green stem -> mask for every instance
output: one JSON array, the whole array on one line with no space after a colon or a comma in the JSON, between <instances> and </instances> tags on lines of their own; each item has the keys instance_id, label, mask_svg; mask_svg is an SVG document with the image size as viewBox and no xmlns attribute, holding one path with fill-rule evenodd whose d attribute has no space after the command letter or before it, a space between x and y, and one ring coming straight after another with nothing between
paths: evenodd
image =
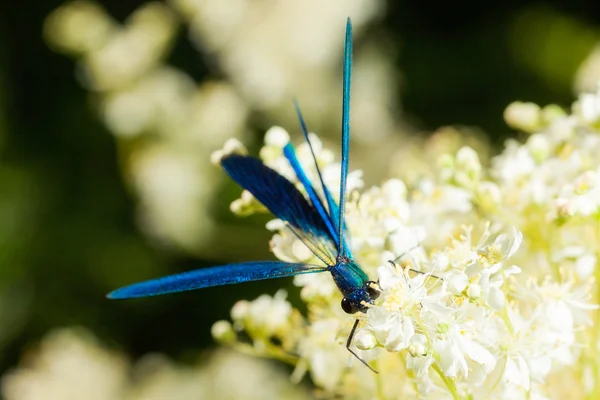
<instances>
[{"instance_id":1,"label":"green stem","mask_svg":"<svg viewBox=\"0 0 600 400\"><path fill-rule=\"evenodd\" d=\"M298 357L289 354L285 352L281 349L274 346L265 346L264 351L259 351L253 346L249 344L245 343L235 343L231 345L231 347L243 354L248 355L255 357L268 358L276 359L280 361L284 362L290 365L295 366L298 361Z\"/></svg>"},{"instance_id":2,"label":"green stem","mask_svg":"<svg viewBox=\"0 0 600 400\"><path fill-rule=\"evenodd\" d=\"M511 334L512 335L514 335L514 328L508 314L508 308L507 310L508 305L505 304L502 311L500 315L503 321Z\"/></svg>"},{"instance_id":3,"label":"green stem","mask_svg":"<svg viewBox=\"0 0 600 400\"><path fill-rule=\"evenodd\" d=\"M380 400L385 400L385 396L383 388L383 374L379 373L377 374L376 375L376 385L377 395ZM380 370L377 367L377 360L375 360L374 362L373 360L374 367L376 370Z\"/></svg>"},{"instance_id":4,"label":"green stem","mask_svg":"<svg viewBox=\"0 0 600 400\"><path fill-rule=\"evenodd\" d=\"M458 393L458 389L454 381L448 377L445 376L443 372L437 364L438 363L435 363L431 365L433 368L438 374L449 390L454 400L462 400L462 396Z\"/></svg>"},{"instance_id":5,"label":"green stem","mask_svg":"<svg viewBox=\"0 0 600 400\"><path fill-rule=\"evenodd\" d=\"M463 398L459 394L456 385L454 381L449 378L445 376L437 364L438 363L432 363L433 368L444 382L455 400L460 400ZM425 336L428 342L428 347L431 348L434 346L428 332L425 328L423 322L420 317L419 313L415 313L414 318L421 330Z\"/></svg>"},{"instance_id":6,"label":"green stem","mask_svg":"<svg viewBox=\"0 0 600 400\"><path fill-rule=\"evenodd\" d=\"M425 327L420 315L417 311L412 316L417 323L422 332L425 336L427 340L428 344L429 347L432 348L433 344L429 335L429 333Z\"/></svg>"}]
</instances>

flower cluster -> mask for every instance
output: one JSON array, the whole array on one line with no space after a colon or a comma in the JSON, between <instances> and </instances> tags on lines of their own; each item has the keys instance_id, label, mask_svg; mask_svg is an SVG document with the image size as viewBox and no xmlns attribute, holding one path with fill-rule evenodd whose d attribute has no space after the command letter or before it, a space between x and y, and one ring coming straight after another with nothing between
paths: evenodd
<instances>
[{"instance_id":1,"label":"flower cluster","mask_svg":"<svg viewBox=\"0 0 600 400\"><path fill-rule=\"evenodd\" d=\"M363 191L360 171L350 173L346 218L355 259L380 288L381 296L359 317L360 323L353 339L352 349L380 373L374 375L358 364L343 347L355 318L344 314L339 307L341 296L328 273L302 275L294 278L308 311L303 315L289 305L283 293L236 305L232 311L233 324L220 320L212 333L222 342L252 354L276 358L294 365L296 380L308 373L325 395L349 398L404 398L408 396L427 398L481 399L496 398L561 398L566 393L594 398L600 391L595 374L599 366L597 329L593 328L598 315L597 262L600 250L600 124L600 93L581 95L570 114L555 106L541 108L533 104L513 103L504 113L508 124L530 135L524 143L509 140L503 152L492 159L490 168L481 163L477 152L465 146L453 154L444 154L424 177L408 184L395 178ZM315 263L319 261L279 220L273 220L266 227L275 232L270 246L280 260ZM290 136L281 128L270 129L260 155L264 162L300 186L281 151ZM333 194L339 186L339 165L315 136L311 136L318 163ZM242 216L266 210L248 192L232 204L232 210ZM316 176L307 144L298 146L298 158L313 180ZM230 142L215 158L232 151L245 151L239 142Z\"/></svg>"},{"instance_id":2,"label":"flower cluster","mask_svg":"<svg viewBox=\"0 0 600 400\"><path fill-rule=\"evenodd\" d=\"M244 399L283 399L304 400L310 398L307 392L291 384L284 374L263 361L224 350L217 351L201 364L184 366L176 364L163 355L151 354L145 356L134 364L130 364L123 354L105 348L88 332L82 329L64 328L49 333L36 348L31 350L20 366L5 374L1 382L1 395L8 400L127 400L174 399L180 400L211 399L235 400ZM231 375L236 377L235 385L231 385Z\"/></svg>"}]
</instances>

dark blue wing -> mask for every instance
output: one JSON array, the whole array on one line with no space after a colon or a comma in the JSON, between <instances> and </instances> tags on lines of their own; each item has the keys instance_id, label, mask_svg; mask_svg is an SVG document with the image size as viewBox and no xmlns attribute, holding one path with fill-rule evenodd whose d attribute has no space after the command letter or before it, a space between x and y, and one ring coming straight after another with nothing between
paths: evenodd
<instances>
[{"instance_id":1,"label":"dark blue wing","mask_svg":"<svg viewBox=\"0 0 600 400\"><path fill-rule=\"evenodd\" d=\"M352 62L352 27L350 19L348 17L346 28L343 71L343 98L342 121L342 150L341 167L340 190L339 208L338 229L338 241L341 245L339 255L344 256L348 256L348 251L345 245L344 238L344 219L346 195L346 183L348 172L348 161L350 130L350 90Z\"/></svg>"},{"instance_id":2,"label":"dark blue wing","mask_svg":"<svg viewBox=\"0 0 600 400\"><path fill-rule=\"evenodd\" d=\"M195 270L137 283L117 289L106 296L111 299L121 299L145 297L177 292L187 291L201 288L283 277L327 271L326 267L312 265L289 263L278 261L259 261L225 265Z\"/></svg>"},{"instance_id":3,"label":"dark blue wing","mask_svg":"<svg viewBox=\"0 0 600 400\"><path fill-rule=\"evenodd\" d=\"M307 128L297 100L294 98L294 103L296 111L305 140L309 147L311 152L316 170L324 192L328 207L329 212L325 213L335 231L334 236L335 243L338 247L338 254L340 250L338 230L339 207L333 198L324 181L317 161L315 153L309 138ZM295 152L290 142L284 149L284 154L294 169L299 180L301 180L307 191L310 192L310 190L299 175L305 175L303 170L296 157ZM343 248L346 250L346 255L351 257L351 253L346 240L344 240ZM346 236L348 235L345 221L343 221L343 228ZM310 196L311 200L314 204L313 196ZM307 178L304 179L310 184ZM289 149L286 151L288 147L292 147ZM314 192L314 187L311 191ZM317 196L317 200L320 201L320 200Z\"/></svg>"},{"instance_id":4,"label":"dark blue wing","mask_svg":"<svg viewBox=\"0 0 600 400\"><path fill-rule=\"evenodd\" d=\"M337 239L337 231L333 222L333 219L325 209L324 205L320 198L317 194L311 182L306 175L302 167L297 158L293 145L289 142L284 148L283 151L285 156L294 170L297 177L304 187L308 195L311 202L325 223L330 234L337 246L339 246Z\"/></svg>"},{"instance_id":5,"label":"dark blue wing","mask_svg":"<svg viewBox=\"0 0 600 400\"><path fill-rule=\"evenodd\" d=\"M260 160L253 157L233 154L224 157L221 161L222 166L233 180L248 191L278 218L286 222L295 235L319 258L327 265L334 265L337 251L337 247L328 227L316 208L312 206L297 188L288 180L272 169L263 164Z\"/></svg>"}]
</instances>

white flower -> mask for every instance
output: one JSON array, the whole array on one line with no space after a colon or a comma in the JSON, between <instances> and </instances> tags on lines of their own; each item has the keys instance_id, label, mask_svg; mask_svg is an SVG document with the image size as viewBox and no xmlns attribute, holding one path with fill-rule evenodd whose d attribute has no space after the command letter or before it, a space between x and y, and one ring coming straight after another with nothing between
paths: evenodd
<instances>
[{"instance_id":1,"label":"white flower","mask_svg":"<svg viewBox=\"0 0 600 400\"><path fill-rule=\"evenodd\" d=\"M367 312L368 328L377 340L379 344L389 351L399 351L408 347L410 340L415 333L415 328L411 318L398 311L389 311L380 307L372 307Z\"/></svg>"},{"instance_id":2,"label":"white flower","mask_svg":"<svg viewBox=\"0 0 600 400\"><path fill-rule=\"evenodd\" d=\"M507 385L516 385L526 390L530 389L532 381L543 382L549 372L552 365L552 353L557 347L566 344L553 340L549 341L545 340L551 332L549 325L545 324L539 313L535 313L527 320L510 309L508 315L514 330L512 337L500 336L504 342L500 348L504 363L503 378Z\"/></svg>"},{"instance_id":3,"label":"white flower","mask_svg":"<svg viewBox=\"0 0 600 400\"><path fill-rule=\"evenodd\" d=\"M290 137L287 131L281 127L275 126L269 129L265 134L264 141L266 146L272 146L282 148L290 142Z\"/></svg>"},{"instance_id":4,"label":"white flower","mask_svg":"<svg viewBox=\"0 0 600 400\"><path fill-rule=\"evenodd\" d=\"M398 256L405 255L419 246L424 240L426 235L425 230L421 227L401 227L394 230L388 237L388 245L393 254Z\"/></svg>"},{"instance_id":5,"label":"white flower","mask_svg":"<svg viewBox=\"0 0 600 400\"><path fill-rule=\"evenodd\" d=\"M530 390L532 379L539 382L543 382L543 380L550 370L551 366L550 357L542 356L535 358L526 358L519 354L515 354L514 356L505 358L504 377L506 384L520 386L526 391Z\"/></svg>"},{"instance_id":6,"label":"white flower","mask_svg":"<svg viewBox=\"0 0 600 400\"><path fill-rule=\"evenodd\" d=\"M493 163L493 170L501 182L517 182L525 177L530 175L535 169L535 161L526 147L522 146L517 142L512 140L509 140L504 151L501 156L494 158Z\"/></svg>"},{"instance_id":7,"label":"white flower","mask_svg":"<svg viewBox=\"0 0 600 400\"><path fill-rule=\"evenodd\" d=\"M486 349L481 345L469 337L464 335L459 325L453 325L443 339L439 340L434 343L434 348L440 357L440 365L443 371L446 376L455 378L459 376L468 377L470 369L474 370L478 368L482 369L482 377L488 374L495 368L496 360L492 353ZM475 362L469 367L467 361L469 360Z\"/></svg>"},{"instance_id":8,"label":"white flower","mask_svg":"<svg viewBox=\"0 0 600 400\"><path fill-rule=\"evenodd\" d=\"M266 294L260 296L255 300L251 302L245 301L238 302L232 310L232 318L237 324L242 324L245 329L258 337L269 337L275 335L282 335L286 333L289 328L289 324L292 313L292 308L289 302L286 300L287 294L285 290L280 290L272 297Z\"/></svg>"},{"instance_id":9,"label":"white flower","mask_svg":"<svg viewBox=\"0 0 600 400\"><path fill-rule=\"evenodd\" d=\"M411 340L411 343L408 349L408 353L406 357L406 367L408 370L412 370L417 380L418 389L421 394L425 394L429 393L435 389L432 381L430 377L430 373L431 367L435 361L433 351L429 347L428 338L422 334L414 334Z\"/></svg>"},{"instance_id":10,"label":"white flower","mask_svg":"<svg viewBox=\"0 0 600 400\"><path fill-rule=\"evenodd\" d=\"M530 298L532 302L539 305L555 329L571 331L575 325L591 325L592 321L588 315L590 310L598 309L599 305L590 303L590 285L586 284L581 285L577 285L574 278L570 277L561 282L556 282L546 278L540 285L533 281L528 281L526 286L516 286L518 294L521 298Z\"/></svg>"},{"instance_id":11,"label":"white flower","mask_svg":"<svg viewBox=\"0 0 600 400\"><path fill-rule=\"evenodd\" d=\"M378 267L379 285L383 291L378 302L380 306L391 311L402 310L406 313L417 312L428 312L440 318L445 319L449 317L451 309L445 306L443 300L446 295L445 285L437 285L435 289L431 290L426 286L429 280L437 280L428 274L418 274L414 277L409 277L406 271L400 267L392 268L389 266Z\"/></svg>"},{"instance_id":12,"label":"white flower","mask_svg":"<svg viewBox=\"0 0 600 400\"><path fill-rule=\"evenodd\" d=\"M546 135L542 134L532 134L526 144L532 156L537 163L547 160L551 153L552 148L549 139Z\"/></svg>"},{"instance_id":13,"label":"white flower","mask_svg":"<svg viewBox=\"0 0 600 400\"><path fill-rule=\"evenodd\" d=\"M474 200L479 207L483 210L490 211L495 211L501 202L502 196L499 186L493 182L487 181L481 181L475 190L475 196Z\"/></svg>"},{"instance_id":14,"label":"white flower","mask_svg":"<svg viewBox=\"0 0 600 400\"><path fill-rule=\"evenodd\" d=\"M593 214L597 214L600 206L600 170L589 170L578 176L572 183L567 183L562 187L558 197L555 202L557 207L564 210L556 213L560 215L568 214L570 216L580 215L578 216L589 216Z\"/></svg>"},{"instance_id":15,"label":"white flower","mask_svg":"<svg viewBox=\"0 0 600 400\"><path fill-rule=\"evenodd\" d=\"M344 347L336 339L336 333L339 329L341 322L337 319L322 319L313 323L310 327L307 335L302 342L299 351L302 358L308 362L312 377L316 384L328 390L335 388L342 376L343 371L346 367L346 362L350 355Z\"/></svg>"},{"instance_id":16,"label":"white flower","mask_svg":"<svg viewBox=\"0 0 600 400\"><path fill-rule=\"evenodd\" d=\"M493 243L479 250L479 254L483 256L487 263L490 267L494 266L513 256L520 247L523 240L523 235L520 231L513 227L511 235L503 233L497 236Z\"/></svg>"},{"instance_id":17,"label":"white flower","mask_svg":"<svg viewBox=\"0 0 600 400\"><path fill-rule=\"evenodd\" d=\"M463 269L467 266L471 265L477 260L477 251L473 247L471 235L472 227L467 227L463 226L462 228L463 234L460 235L458 239L451 239L451 247L446 252L450 266L456 268Z\"/></svg>"}]
</instances>

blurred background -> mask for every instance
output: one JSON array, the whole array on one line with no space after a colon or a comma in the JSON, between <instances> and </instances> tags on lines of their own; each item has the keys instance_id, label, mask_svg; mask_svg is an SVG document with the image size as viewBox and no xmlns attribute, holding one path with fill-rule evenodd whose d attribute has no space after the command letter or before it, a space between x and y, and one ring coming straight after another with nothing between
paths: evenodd
<instances>
[{"instance_id":1,"label":"blurred background","mask_svg":"<svg viewBox=\"0 0 600 400\"><path fill-rule=\"evenodd\" d=\"M33 0L26 3L4 2L0 7L0 353L3 397L9 399L132 398L159 399L176 386L181 399L194 398L231 377L233 367L255 362L215 349L209 331L214 320L227 319L235 301L286 288L293 302L299 297L290 280L268 281L127 302L106 301L105 293L127 283L214 264L271 257L265 225L270 217L237 218L228 209L241 192L209 158L229 138L238 138L256 154L266 129L278 124L300 139L291 99L298 97L311 131L317 132L329 148L338 151L341 98L341 64L345 18L352 16L355 36L351 167L364 169L367 187L395 175L409 180L422 173L443 143L467 143L492 155L512 133L502 120L505 106L516 100L569 105L579 91L596 90L600 74L600 3L582 0L560 1L510 1L457 7L455 3L396 2L379 0L289 2L270 0L73 1ZM271 364L261 364L252 379L277 376L286 383L286 375ZM78 370L79 361L91 366L88 372Z\"/></svg>"}]
</instances>

